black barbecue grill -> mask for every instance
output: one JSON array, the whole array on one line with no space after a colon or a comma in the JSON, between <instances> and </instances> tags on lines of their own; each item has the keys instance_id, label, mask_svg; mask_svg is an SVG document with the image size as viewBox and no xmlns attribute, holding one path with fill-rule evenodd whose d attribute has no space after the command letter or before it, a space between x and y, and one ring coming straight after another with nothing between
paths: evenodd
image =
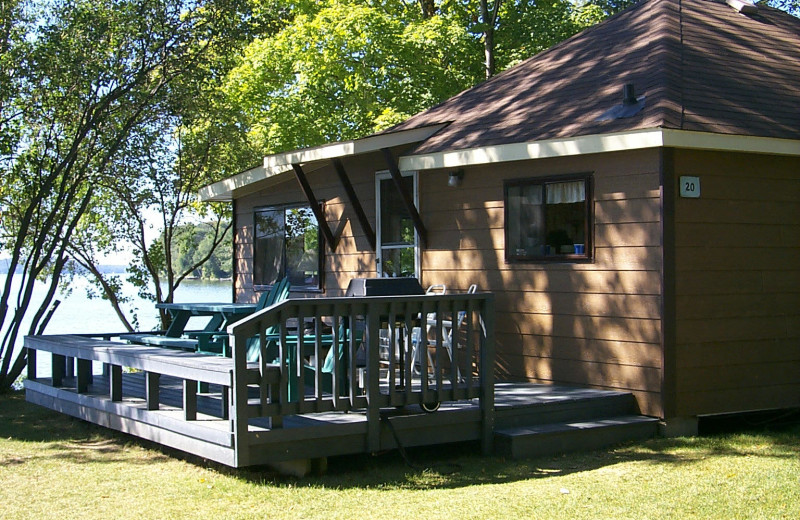
<instances>
[{"instance_id":1,"label":"black barbecue grill","mask_svg":"<svg viewBox=\"0 0 800 520\"><path fill-rule=\"evenodd\" d=\"M401 277L399 278L355 278L350 281L346 292L346 296L390 296L413 295L424 295L425 292L417 279L413 277Z\"/></svg>"},{"instance_id":2,"label":"black barbecue grill","mask_svg":"<svg viewBox=\"0 0 800 520\"><path fill-rule=\"evenodd\" d=\"M417 279L413 277L402 277L398 278L355 278L350 281L345 296L359 297L366 296L399 296L424 295L425 292ZM389 316L381 318L382 326L392 326L397 328L399 341L402 345L404 341L404 336L408 333L405 329L404 316L396 315L397 323L391 324L384 322ZM405 348L399 348L399 362L401 367L405 366ZM398 388L402 388L405 384L405 372L401 369Z\"/></svg>"}]
</instances>

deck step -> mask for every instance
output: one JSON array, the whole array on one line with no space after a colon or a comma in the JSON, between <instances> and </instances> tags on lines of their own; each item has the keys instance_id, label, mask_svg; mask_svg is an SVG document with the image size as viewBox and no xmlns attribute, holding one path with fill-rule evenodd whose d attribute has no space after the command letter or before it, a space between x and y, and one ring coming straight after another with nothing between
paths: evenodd
<instances>
[{"instance_id":1,"label":"deck step","mask_svg":"<svg viewBox=\"0 0 800 520\"><path fill-rule=\"evenodd\" d=\"M587 422L610 417L640 414L634 395L630 393L573 388L540 386L531 388L524 402L496 406L495 429L499 430L564 422Z\"/></svg>"},{"instance_id":2,"label":"deck step","mask_svg":"<svg viewBox=\"0 0 800 520\"><path fill-rule=\"evenodd\" d=\"M501 429L495 431L495 449L499 455L515 458L549 455L579 451L586 451L629 441L647 439L655 436L658 428L658 419L636 415L623 415L613 417L581 422L565 422Z\"/></svg>"}]
</instances>

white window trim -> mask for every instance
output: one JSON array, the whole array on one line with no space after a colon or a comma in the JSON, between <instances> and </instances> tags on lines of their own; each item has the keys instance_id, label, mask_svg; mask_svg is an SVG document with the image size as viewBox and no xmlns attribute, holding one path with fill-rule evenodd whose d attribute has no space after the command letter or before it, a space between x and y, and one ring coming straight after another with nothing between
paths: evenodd
<instances>
[{"instance_id":1,"label":"white window trim","mask_svg":"<svg viewBox=\"0 0 800 520\"><path fill-rule=\"evenodd\" d=\"M391 173L387 170L376 171L375 180L376 228L376 260L375 271L378 277L382 277L382 271L380 267L383 261L382 256L382 249L401 249L407 247L402 245L388 246L383 246L381 232L382 227L380 205L381 201L380 194L380 181L391 179ZM421 274L421 260L420 243L418 233L415 227L414 232L414 250L415 276L420 280ZM418 187L419 179L418 171L401 171L403 177L413 177L413 202L419 212L419 191Z\"/></svg>"}]
</instances>

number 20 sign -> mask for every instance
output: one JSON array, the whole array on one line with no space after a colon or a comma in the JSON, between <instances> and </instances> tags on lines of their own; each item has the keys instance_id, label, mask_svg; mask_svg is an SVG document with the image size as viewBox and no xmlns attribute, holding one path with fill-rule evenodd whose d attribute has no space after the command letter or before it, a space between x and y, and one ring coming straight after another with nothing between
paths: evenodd
<instances>
[{"instance_id":1,"label":"number 20 sign","mask_svg":"<svg viewBox=\"0 0 800 520\"><path fill-rule=\"evenodd\" d=\"M679 180L680 184L679 192L681 197L688 198L700 198L700 178L693 176L681 176Z\"/></svg>"}]
</instances>

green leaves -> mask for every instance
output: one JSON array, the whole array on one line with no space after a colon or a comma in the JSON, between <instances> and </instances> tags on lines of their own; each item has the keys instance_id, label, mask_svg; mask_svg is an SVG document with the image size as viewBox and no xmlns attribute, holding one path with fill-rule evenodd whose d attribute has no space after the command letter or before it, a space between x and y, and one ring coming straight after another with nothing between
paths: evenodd
<instances>
[{"instance_id":1,"label":"green leaves","mask_svg":"<svg viewBox=\"0 0 800 520\"><path fill-rule=\"evenodd\" d=\"M800 17L800 0L761 0L755 3L763 3L782 10L787 12L793 16Z\"/></svg>"},{"instance_id":2,"label":"green leaves","mask_svg":"<svg viewBox=\"0 0 800 520\"><path fill-rule=\"evenodd\" d=\"M247 125L248 137L263 153L289 148L317 145L326 142L359 137L393 124L471 84L476 79L459 65L467 61L463 49L467 48L471 37L465 30L438 17L415 21L364 2L333 2L322 2L322 9L300 13L275 36L257 40L248 46L241 64L230 73L223 87L229 107Z\"/></svg>"},{"instance_id":3,"label":"green leaves","mask_svg":"<svg viewBox=\"0 0 800 520\"><path fill-rule=\"evenodd\" d=\"M214 21L192 0L82 0L66 1L0 0L0 171L4 180L0 189L0 242L12 272L20 266L25 272L24 282L15 298L8 277L0 295L0 327L4 332L0 346L0 384L8 384L10 353L21 334L22 321L29 306L39 306L29 330L35 330L66 264L68 248L86 253L84 259L91 260L101 247L114 247L110 241L96 238L114 230L114 221L123 202L105 205L113 192L109 190L136 151L153 151L161 141L153 140L151 131L162 131L162 114L172 117L169 84L193 70L206 70L204 59L214 36ZM31 302L33 280L48 275L52 289L42 302ZM140 191L134 198L138 204L147 197ZM10 301L20 310L9 313ZM21 370L21 363L15 363L14 370ZM139 185L136 176L129 184Z\"/></svg>"},{"instance_id":4,"label":"green leaves","mask_svg":"<svg viewBox=\"0 0 800 520\"><path fill-rule=\"evenodd\" d=\"M221 105L232 120L236 121L247 143L261 155L288 149L313 146L333 141L357 138L385 129L483 80L485 23L480 16L480 2L476 0L449 0L423 3L415 2L352 0L327 0L299 5L283 2L289 14L277 32L257 39L248 45L240 62L228 75L221 88ZM501 2L493 43L497 66L501 69L544 49L576 32L588 18L576 19L573 4L567 0L540 2L518 0Z\"/></svg>"}]
</instances>

